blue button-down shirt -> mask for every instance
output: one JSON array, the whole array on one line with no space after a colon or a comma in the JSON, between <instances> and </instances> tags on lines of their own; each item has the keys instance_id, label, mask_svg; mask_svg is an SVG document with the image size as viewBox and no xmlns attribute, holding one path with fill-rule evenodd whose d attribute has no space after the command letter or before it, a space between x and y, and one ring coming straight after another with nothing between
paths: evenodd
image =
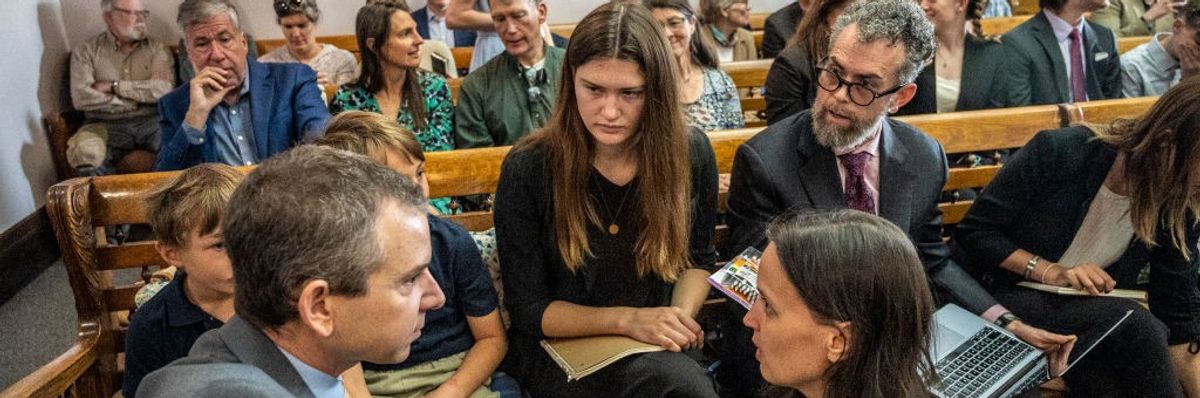
<instances>
[{"instance_id":1,"label":"blue button-down shirt","mask_svg":"<svg viewBox=\"0 0 1200 398\"><path fill-rule=\"evenodd\" d=\"M292 355L285 350L279 349L293 366L299 374L315 397L320 398L344 398L346 393L341 377L335 377L325 373L310 366Z\"/></svg>"},{"instance_id":2,"label":"blue button-down shirt","mask_svg":"<svg viewBox=\"0 0 1200 398\"><path fill-rule=\"evenodd\" d=\"M219 162L232 165L251 165L259 162L259 157L255 148L249 89L252 80L247 67L246 75L237 99L232 106L222 100L212 109L206 122L208 127L212 127L213 134L210 138L204 129L196 129L189 126L186 122L182 123L182 128L189 143L193 145L203 145L207 139L213 140L214 150Z\"/></svg>"}]
</instances>

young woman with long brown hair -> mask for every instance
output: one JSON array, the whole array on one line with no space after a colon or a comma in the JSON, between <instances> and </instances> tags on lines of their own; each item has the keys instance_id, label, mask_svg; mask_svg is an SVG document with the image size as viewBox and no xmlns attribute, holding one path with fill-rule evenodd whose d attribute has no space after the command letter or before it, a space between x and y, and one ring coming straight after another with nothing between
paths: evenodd
<instances>
[{"instance_id":1,"label":"young woman with long brown hair","mask_svg":"<svg viewBox=\"0 0 1200 398\"><path fill-rule=\"evenodd\" d=\"M666 396L715 397L714 386L697 363L681 352L701 345L704 333L694 318L709 290L705 279L716 258L712 240L716 217L717 181L715 162L707 136L686 126L678 98L677 71L670 48L653 16L643 6L611 3L593 10L577 26L566 54L556 110L544 128L516 144L504 162L496 196L495 221L506 303L512 320L507 368L534 396ZM637 355L615 363L573 383L537 343L544 338L586 337L598 335L621 335L662 347L667 351Z\"/></svg>"},{"instance_id":2,"label":"young woman with long brown hair","mask_svg":"<svg viewBox=\"0 0 1200 398\"><path fill-rule=\"evenodd\" d=\"M957 228L952 245L959 263L975 274L1004 306L1019 314L1030 324L1057 333L1079 333L1114 314L1135 311L1125 324L1091 351L1088 357L1064 377L1072 392L1085 396L1179 396L1181 383L1190 396L1200 395L1197 347L1200 343L1200 252L1198 248L1200 203L1200 80L1191 79L1166 92L1154 106L1138 120L1119 121L1108 128L1072 127L1041 133L1016 153L982 193ZM1016 286L1022 280L1075 288L1097 297L1115 288L1147 290L1149 311L1134 301L1120 298L1067 296L1045 293ZM1075 346L1092 344L1082 339Z\"/></svg>"}]
</instances>

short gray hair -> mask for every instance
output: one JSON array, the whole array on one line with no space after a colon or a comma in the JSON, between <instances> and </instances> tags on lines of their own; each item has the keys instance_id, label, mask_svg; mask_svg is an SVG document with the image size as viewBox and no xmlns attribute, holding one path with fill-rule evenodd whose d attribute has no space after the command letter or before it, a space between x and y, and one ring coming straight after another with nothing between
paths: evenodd
<instances>
[{"instance_id":1,"label":"short gray hair","mask_svg":"<svg viewBox=\"0 0 1200 398\"><path fill-rule=\"evenodd\" d=\"M858 28L858 42L868 43L878 40L884 40L894 43L898 42L904 45L905 57L897 72L897 78L902 84L914 81L921 70L933 56L936 45L933 27L926 17L922 9L913 0L865 0L852 3L837 20L830 34L830 48L845 28L852 24L856 24Z\"/></svg>"},{"instance_id":2,"label":"short gray hair","mask_svg":"<svg viewBox=\"0 0 1200 398\"><path fill-rule=\"evenodd\" d=\"M276 8L277 23L281 23L282 18L295 15L302 15L312 23L319 23L322 14L315 0L309 0L304 2L300 9L291 9L286 12L280 14Z\"/></svg>"},{"instance_id":3,"label":"short gray hair","mask_svg":"<svg viewBox=\"0 0 1200 398\"><path fill-rule=\"evenodd\" d=\"M233 27L241 32L239 21L238 12L234 5L228 0L185 0L179 7L177 22L178 28L183 37L187 37L187 29L194 25L212 18L224 13L228 16Z\"/></svg>"},{"instance_id":4,"label":"short gray hair","mask_svg":"<svg viewBox=\"0 0 1200 398\"><path fill-rule=\"evenodd\" d=\"M235 308L238 315L260 329L275 329L298 318L297 302L298 289L309 280L323 280L329 283L331 294L344 297L357 297L367 293L367 279L384 262L383 236L379 236L376 221L385 205L394 204L415 217L427 218L423 193L416 183L374 160L348 151L312 145L303 145L269 159L248 175L230 198L222 226L224 241L233 267L236 287Z\"/></svg>"},{"instance_id":5,"label":"short gray hair","mask_svg":"<svg viewBox=\"0 0 1200 398\"><path fill-rule=\"evenodd\" d=\"M107 12L112 11L113 7L113 0L101 0L100 3L100 7L102 11L103 12Z\"/></svg>"}]
</instances>

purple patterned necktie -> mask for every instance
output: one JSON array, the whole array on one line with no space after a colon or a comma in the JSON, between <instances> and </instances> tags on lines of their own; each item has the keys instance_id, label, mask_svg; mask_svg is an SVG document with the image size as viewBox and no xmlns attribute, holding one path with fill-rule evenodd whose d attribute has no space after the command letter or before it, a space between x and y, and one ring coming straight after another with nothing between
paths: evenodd
<instances>
[{"instance_id":1,"label":"purple patterned necktie","mask_svg":"<svg viewBox=\"0 0 1200 398\"><path fill-rule=\"evenodd\" d=\"M1087 95L1083 62L1082 42L1079 30L1074 28L1069 35L1070 45L1070 69L1071 75L1070 80L1072 88L1073 102L1083 102L1087 101Z\"/></svg>"},{"instance_id":2,"label":"purple patterned necktie","mask_svg":"<svg viewBox=\"0 0 1200 398\"><path fill-rule=\"evenodd\" d=\"M864 177L867 159L872 155L866 151L862 152L839 155L838 157L846 171L844 186L844 200L847 207L876 215L875 202L873 196Z\"/></svg>"}]
</instances>

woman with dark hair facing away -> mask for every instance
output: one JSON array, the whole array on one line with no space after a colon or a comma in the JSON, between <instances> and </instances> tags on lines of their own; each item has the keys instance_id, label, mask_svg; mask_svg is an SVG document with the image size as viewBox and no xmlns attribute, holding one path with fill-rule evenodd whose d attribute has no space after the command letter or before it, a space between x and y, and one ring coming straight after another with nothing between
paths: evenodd
<instances>
[{"instance_id":1,"label":"woman with dark hair facing away","mask_svg":"<svg viewBox=\"0 0 1200 398\"><path fill-rule=\"evenodd\" d=\"M317 82L321 85L342 85L354 81L358 62L350 52L330 44L321 44L316 42L316 28L322 14L315 0L274 0L274 7L278 23L286 40L286 44L260 57L259 62L294 63L302 63L311 67L317 74Z\"/></svg>"},{"instance_id":2,"label":"woman with dark hair facing away","mask_svg":"<svg viewBox=\"0 0 1200 398\"><path fill-rule=\"evenodd\" d=\"M542 129L518 142L504 160L496 195L494 215L506 306L511 316L510 349L504 368L536 397L716 397L714 386L702 367L682 351L700 347L705 333L694 319L709 291L706 279L717 257L712 241L717 210L717 175L714 155L706 135L686 125L678 100L677 70L659 24L644 7L613 2L591 11L576 27L565 56L562 82L554 114ZM662 347L667 351L629 356L581 379L572 382L539 345L540 339L594 336L620 335Z\"/></svg>"},{"instance_id":3,"label":"woman with dark hair facing away","mask_svg":"<svg viewBox=\"0 0 1200 398\"><path fill-rule=\"evenodd\" d=\"M700 26L693 10L687 0L648 0L644 2L661 25L670 45L670 49L678 67L678 99L684 104L687 123L704 131L709 131L741 128L745 126L744 115L741 108L738 91L731 78L719 68L716 52L697 30Z\"/></svg>"},{"instance_id":4,"label":"woman with dark hair facing away","mask_svg":"<svg viewBox=\"0 0 1200 398\"><path fill-rule=\"evenodd\" d=\"M766 103L766 117L769 125L811 108L816 96L816 66L827 58L830 41L830 35L832 27L845 8L856 0L815 0L810 10L804 14L794 36L789 40L788 45L776 58L769 70L763 86L763 96ZM922 98L918 89L918 96L899 109L895 114L900 115L927 113L935 113L936 107L932 97ZM932 76L922 73L914 82L920 87L933 87Z\"/></svg>"},{"instance_id":5,"label":"woman with dark hair facing away","mask_svg":"<svg viewBox=\"0 0 1200 398\"><path fill-rule=\"evenodd\" d=\"M1200 325L1200 253L1197 249L1200 227L1196 221L1200 206L1200 80L1192 79L1166 92L1140 120L1121 120L1105 128L1074 127L1042 132L1016 153L980 195L957 228L952 245L956 258L990 290L998 301L1033 325L1057 333L1079 333L1112 316L1132 309L1134 314L1064 377L1071 392L1090 397L1181 396L1180 383L1191 396L1198 396ZM1092 297L1057 295L1015 286L1023 280L1082 290ZM1115 288L1147 290L1149 311L1132 300L1101 296ZM1076 347L1092 344L1082 338Z\"/></svg>"},{"instance_id":6,"label":"woman with dark hair facing away","mask_svg":"<svg viewBox=\"0 0 1200 398\"><path fill-rule=\"evenodd\" d=\"M356 20L356 34L362 62L360 75L356 81L339 88L329 106L332 115L348 110L358 110L380 113L395 120L402 126L412 132L426 152L449 150L454 149L453 126L454 113L451 94L445 78L437 74L419 69L420 47L424 41L416 31L416 24L403 1L371 3L359 9ZM450 214L450 198L434 198L429 202L443 214Z\"/></svg>"},{"instance_id":7,"label":"woman with dark hair facing away","mask_svg":"<svg viewBox=\"0 0 1200 398\"><path fill-rule=\"evenodd\" d=\"M932 326L933 302L923 267L910 239L898 227L882 218L855 210L831 211L784 215L774 221L765 233L769 241L761 259L758 282L759 297L742 320L752 331L762 374L776 396L884 398L930 396L926 386L935 380L929 344Z\"/></svg>"}]
</instances>

